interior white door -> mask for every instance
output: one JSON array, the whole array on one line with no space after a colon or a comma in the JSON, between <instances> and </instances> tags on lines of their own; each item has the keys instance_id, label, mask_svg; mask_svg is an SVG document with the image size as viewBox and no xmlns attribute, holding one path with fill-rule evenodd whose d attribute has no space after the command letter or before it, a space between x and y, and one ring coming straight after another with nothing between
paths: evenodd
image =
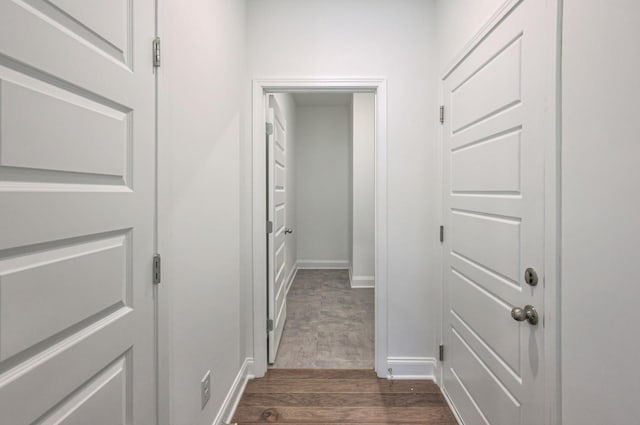
<instances>
[{"instance_id":1,"label":"interior white door","mask_svg":"<svg viewBox=\"0 0 640 425\"><path fill-rule=\"evenodd\" d=\"M286 121L274 95L268 95L267 121L268 133L267 139L268 145L267 157L268 165L268 219L272 224L268 239L268 319L269 323L268 340L268 360L270 364L274 364L286 319L286 306L285 273L286 214L285 210L286 198Z\"/></svg>"},{"instance_id":2,"label":"interior white door","mask_svg":"<svg viewBox=\"0 0 640 425\"><path fill-rule=\"evenodd\" d=\"M443 365L444 388L466 425L541 425L545 423L544 406L544 268L545 142L552 136L553 118L549 105L556 101L553 80L553 28L547 24L553 2L524 0L493 28L444 80L445 122L443 128L445 241L444 246L444 282L445 290L444 331L445 359ZM522 308L533 305L539 317L538 324L514 320L511 313L514 307ZM525 271L529 267L537 272L538 284L533 286L525 282Z\"/></svg>"},{"instance_id":3,"label":"interior white door","mask_svg":"<svg viewBox=\"0 0 640 425\"><path fill-rule=\"evenodd\" d=\"M156 423L155 404L154 305L151 271L153 250L154 172L154 78L151 60L155 8L153 0L100 0L82 1L60 0L0 0L0 213L0 423L9 425L36 424L128 424L147 425Z\"/></svg>"}]
</instances>

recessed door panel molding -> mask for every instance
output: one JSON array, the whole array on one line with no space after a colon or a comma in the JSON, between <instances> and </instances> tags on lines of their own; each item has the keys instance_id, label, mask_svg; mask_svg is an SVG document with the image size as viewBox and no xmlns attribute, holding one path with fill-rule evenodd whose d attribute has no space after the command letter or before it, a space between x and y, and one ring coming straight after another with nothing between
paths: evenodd
<instances>
[{"instance_id":1,"label":"recessed door panel molding","mask_svg":"<svg viewBox=\"0 0 640 425\"><path fill-rule=\"evenodd\" d=\"M132 45L132 0L86 0L80 3L72 0L22 0L15 3L22 5L25 9L61 31L69 33L80 42L85 43L120 62L130 66L132 59L131 55Z\"/></svg>"},{"instance_id":2,"label":"recessed door panel molding","mask_svg":"<svg viewBox=\"0 0 640 425\"><path fill-rule=\"evenodd\" d=\"M48 1L36 0L23 1L16 0L0 2L0 64L24 74L68 88L74 91L81 91L91 96L118 105L126 105L138 115L142 112L136 105L137 93L143 86L145 90L152 90L154 85L152 69L152 59L149 46L154 37L154 31L144 34L151 26L145 20L153 21L153 12L147 19L148 0L138 0L130 2L130 22L127 26L130 36L129 44L133 47L126 54L131 57L131 63L126 63L110 54L90 40L90 31L86 31L86 36L77 34L76 28L85 27L74 18L59 22L37 8L43 7L60 12L59 8ZM78 9L89 7L86 2L75 2ZM105 7L116 6L119 1L104 2ZM28 30L30 36L18 36ZM140 70L133 68L133 58ZM100 66L92 66L98 62Z\"/></svg>"},{"instance_id":3,"label":"recessed door panel molding","mask_svg":"<svg viewBox=\"0 0 640 425\"><path fill-rule=\"evenodd\" d=\"M53 86L34 80L20 84L0 79L0 174L5 173L15 181L19 171L23 173L24 181L47 180L44 171L66 172L70 182L100 182L104 184L127 184L129 165L131 113L116 110ZM89 176L83 180L83 174Z\"/></svg>"},{"instance_id":4,"label":"recessed door panel molding","mask_svg":"<svg viewBox=\"0 0 640 425\"><path fill-rule=\"evenodd\" d=\"M521 191L521 171L520 128L511 132L456 150L452 151L452 192L456 194L477 193L514 195L519 195ZM492 169L492 173L487 173L486 169Z\"/></svg>"},{"instance_id":5,"label":"recessed door panel molding","mask_svg":"<svg viewBox=\"0 0 640 425\"><path fill-rule=\"evenodd\" d=\"M497 377L487 365L476 353L461 336L455 328L451 328L452 338L450 349L451 362L452 368L456 371L457 377L466 388L471 399L488 424L495 425L519 425L523 423L521 404Z\"/></svg>"},{"instance_id":6,"label":"recessed door panel molding","mask_svg":"<svg viewBox=\"0 0 640 425\"><path fill-rule=\"evenodd\" d=\"M277 206L283 206L286 202L287 199L286 192L282 190L279 190L274 192L274 205Z\"/></svg>"},{"instance_id":7,"label":"recessed door panel molding","mask_svg":"<svg viewBox=\"0 0 640 425\"><path fill-rule=\"evenodd\" d=\"M515 282L490 270L481 264L452 252L450 259L451 269L456 271L461 275L466 277L476 285L482 289L494 295L499 299L510 302L516 298L523 289L520 282Z\"/></svg>"},{"instance_id":8,"label":"recessed door panel molding","mask_svg":"<svg viewBox=\"0 0 640 425\"><path fill-rule=\"evenodd\" d=\"M121 308L35 356L30 357L16 364L13 359L3 363L0 372L0 409L3 413L3 420L10 424L31 424L82 388L83 385L107 366L120 358L134 347L136 337L134 329L136 319L133 311L129 308ZM55 382L55 385L47 385L44 390L40 388L42 382ZM134 394L127 393L127 402L132 403ZM135 392L135 378L130 384ZM24 402L26 395L30 395L28 404Z\"/></svg>"},{"instance_id":9,"label":"recessed door panel molding","mask_svg":"<svg viewBox=\"0 0 640 425\"><path fill-rule=\"evenodd\" d=\"M132 406L127 403L127 392L131 390L128 380L130 379L128 372L131 367L131 355L127 353L106 368L79 389L69 398L56 407L49 413L34 423L34 425L126 425L132 413Z\"/></svg>"},{"instance_id":10,"label":"recessed door panel molding","mask_svg":"<svg viewBox=\"0 0 640 425\"><path fill-rule=\"evenodd\" d=\"M534 267L542 281L545 273L545 140L553 135L554 117L547 103L556 96L553 84L553 39L546 24L556 12L548 3L531 0L522 0L511 5L511 9L486 32L443 79L445 118L443 126L443 195L445 235L443 246L443 273L444 283L443 332L445 357L442 367L444 389L466 424L540 425L545 423L545 344L542 319L537 324L514 320L512 309L533 305L543 320L545 313L545 285L530 286L525 283L525 269Z\"/></svg>"},{"instance_id":11,"label":"recessed door panel molding","mask_svg":"<svg viewBox=\"0 0 640 425\"><path fill-rule=\"evenodd\" d=\"M450 82L454 86L450 93L452 109L451 118L452 123L451 127L454 134L491 117L521 102L522 82L521 66L522 48L522 35L518 34L514 39L510 41L477 69L473 71L459 83L455 79L459 74L452 76Z\"/></svg>"},{"instance_id":12,"label":"recessed door panel molding","mask_svg":"<svg viewBox=\"0 0 640 425\"><path fill-rule=\"evenodd\" d=\"M155 306L152 274L155 180L155 79L150 50L155 34L155 2L151 0L13 0L0 2L0 206L0 388L0 422L13 425L46 424L107 424L148 425L156 423Z\"/></svg>"},{"instance_id":13,"label":"recessed door panel molding","mask_svg":"<svg viewBox=\"0 0 640 425\"><path fill-rule=\"evenodd\" d=\"M285 224L285 208L284 204L280 204L275 207L275 213L274 230L276 234L278 234L284 230ZM280 246L277 247L280 248Z\"/></svg>"},{"instance_id":14,"label":"recessed door panel molding","mask_svg":"<svg viewBox=\"0 0 640 425\"><path fill-rule=\"evenodd\" d=\"M520 327L513 323L510 316L511 306L504 300L491 293L456 270L452 268L450 278L451 286L452 314L461 322L467 325L470 332L490 348L493 355L503 361L505 365L519 377L520 369Z\"/></svg>"},{"instance_id":15,"label":"recessed door panel molding","mask_svg":"<svg viewBox=\"0 0 640 425\"><path fill-rule=\"evenodd\" d=\"M283 246L286 241L285 240L286 237L284 225L279 230L275 232L274 241L275 246Z\"/></svg>"},{"instance_id":16,"label":"recessed door panel molding","mask_svg":"<svg viewBox=\"0 0 640 425\"><path fill-rule=\"evenodd\" d=\"M517 371L513 370L494 350L489 344L479 337L479 334L472 330L468 323L464 322L454 311L451 321L452 326L460 337L466 342L472 352L477 354L477 357L482 360L490 371L494 374L496 378L509 392L516 400L521 400L527 395L523 391L522 382L522 378Z\"/></svg>"},{"instance_id":17,"label":"recessed door panel molding","mask_svg":"<svg viewBox=\"0 0 640 425\"><path fill-rule=\"evenodd\" d=\"M275 186L276 190L281 191L285 190L284 189L285 179L286 178L285 173L285 169L284 167L281 163L277 162L275 164Z\"/></svg>"},{"instance_id":18,"label":"recessed door panel molding","mask_svg":"<svg viewBox=\"0 0 640 425\"><path fill-rule=\"evenodd\" d=\"M276 283L276 293L279 289L279 284L283 275L285 258L284 245L281 245L276 252L276 258L275 265L276 277L275 275Z\"/></svg>"},{"instance_id":19,"label":"recessed door panel molding","mask_svg":"<svg viewBox=\"0 0 640 425\"><path fill-rule=\"evenodd\" d=\"M267 122L273 130L268 136L267 175L267 203L268 219L273 222L273 230L268 237L268 275L267 279L268 285L268 319L271 324L268 333L268 363L273 364L276 358L278 348L286 320L285 259L286 233L286 157L285 153L286 143L286 121L274 95L267 95Z\"/></svg>"},{"instance_id":20,"label":"recessed door panel molding","mask_svg":"<svg viewBox=\"0 0 640 425\"><path fill-rule=\"evenodd\" d=\"M0 362L13 355L110 308L127 305L127 299L130 292L130 262L128 258L130 235L118 235L96 240L69 244L0 259Z\"/></svg>"},{"instance_id":21,"label":"recessed door panel molding","mask_svg":"<svg viewBox=\"0 0 640 425\"><path fill-rule=\"evenodd\" d=\"M283 163L282 159L282 154L286 151L285 144L285 131L283 121L279 120L284 118L276 115L275 118L275 142L278 148L275 152L276 161Z\"/></svg>"},{"instance_id":22,"label":"recessed door panel molding","mask_svg":"<svg viewBox=\"0 0 640 425\"><path fill-rule=\"evenodd\" d=\"M515 283L519 281L520 270L521 222L519 218L487 215L479 213L456 210L451 210L451 242L452 252L481 265L493 272L503 276Z\"/></svg>"}]
</instances>

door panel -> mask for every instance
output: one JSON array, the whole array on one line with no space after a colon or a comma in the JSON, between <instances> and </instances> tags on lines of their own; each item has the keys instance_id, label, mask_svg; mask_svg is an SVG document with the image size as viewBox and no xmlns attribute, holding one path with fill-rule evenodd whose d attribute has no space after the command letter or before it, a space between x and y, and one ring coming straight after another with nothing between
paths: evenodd
<instances>
[{"instance_id":1,"label":"door panel","mask_svg":"<svg viewBox=\"0 0 640 425\"><path fill-rule=\"evenodd\" d=\"M451 313L455 322L459 322L467 327L470 332L483 336L483 341L507 367L516 373L520 372L520 327L504 326L509 324L511 307L503 301L462 274L452 268L451 279Z\"/></svg>"},{"instance_id":2,"label":"door panel","mask_svg":"<svg viewBox=\"0 0 640 425\"><path fill-rule=\"evenodd\" d=\"M150 48L154 35L154 1L117 1L93 0L89 2L21 0L0 0L0 223L0 422L10 424L156 424L155 407L154 303L150 268L153 251L155 86Z\"/></svg>"},{"instance_id":3,"label":"door panel","mask_svg":"<svg viewBox=\"0 0 640 425\"><path fill-rule=\"evenodd\" d=\"M520 404L486 364L453 327L452 331L451 348L451 366L468 395L478 407L478 413L483 416L486 423L498 425L512 425L514 418L521 417Z\"/></svg>"},{"instance_id":4,"label":"door panel","mask_svg":"<svg viewBox=\"0 0 640 425\"><path fill-rule=\"evenodd\" d=\"M514 39L507 43L489 57L484 57L485 61L464 78L455 82L450 91L450 97L452 109L451 120L451 130L453 134L461 131L510 107L517 105L521 102L521 34L516 34Z\"/></svg>"},{"instance_id":5,"label":"door panel","mask_svg":"<svg viewBox=\"0 0 640 425\"><path fill-rule=\"evenodd\" d=\"M123 177L126 169L128 139L128 113L112 109L82 97L58 90L52 86L23 78L21 82L26 86L7 81L0 81L1 102L3 126L0 130L0 165L7 167L18 167L36 170L46 170Z\"/></svg>"},{"instance_id":6,"label":"door panel","mask_svg":"<svg viewBox=\"0 0 640 425\"><path fill-rule=\"evenodd\" d=\"M268 138L268 218L273 224L273 232L269 234L268 243L269 268L268 275L268 318L273 321L273 329L269 331L268 340L268 360L270 364L274 364L286 319L286 297L285 280L286 208L286 122L274 95L268 95L268 101L267 122L272 125L273 132Z\"/></svg>"},{"instance_id":7,"label":"door panel","mask_svg":"<svg viewBox=\"0 0 640 425\"><path fill-rule=\"evenodd\" d=\"M520 165L520 129L453 151L451 160L452 174L451 191L456 194L473 193L495 193L516 194L520 193L521 174ZM492 168L492 173L485 173L487 168Z\"/></svg>"},{"instance_id":8,"label":"door panel","mask_svg":"<svg viewBox=\"0 0 640 425\"><path fill-rule=\"evenodd\" d=\"M130 233L88 242L80 242L71 246L53 247L46 251L39 251L0 260L0 286L1 290L0 307L0 360L4 360L88 318L97 312L119 305L125 305L130 282L126 280L128 265L126 259L126 253L130 239Z\"/></svg>"},{"instance_id":9,"label":"door panel","mask_svg":"<svg viewBox=\"0 0 640 425\"><path fill-rule=\"evenodd\" d=\"M126 423L127 377L127 357L121 357L91 380L81 390L76 393L55 410L51 415L42 421L38 421L35 425L84 425L88 424L97 425L107 425L121 423Z\"/></svg>"},{"instance_id":10,"label":"door panel","mask_svg":"<svg viewBox=\"0 0 640 425\"><path fill-rule=\"evenodd\" d=\"M517 285L520 273L520 219L512 217L503 217L482 212L469 212L451 209L451 253L468 259L493 273L506 277ZM479 244L480 239L483 243Z\"/></svg>"},{"instance_id":11,"label":"door panel","mask_svg":"<svg viewBox=\"0 0 640 425\"><path fill-rule=\"evenodd\" d=\"M69 0L21 0L24 6L30 8L45 20L59 25L61 30L74 33L86 43L91 45L101 52L124 64L131 64L132 40L133 33L128 30L132 24L133 13L131 6L133 2L126 0L105 1L101 0L87 0L80 2Z\"/></svg>"},{"instance_id":12,"label":"door panel","mask_svg":"<svg viewBox=\"0 0 640 425\"><path fill-rule=\"evenodd\" d=\"M444 339L446 356L443 366L443 386L466 425L540 425L545 423L544 396L543 284L533 287L524 282L524 270L533 267L543 281L544 275L544 216L545 182L544 141L553 120L546 102L554 101L554 90L545 73L552 68L553 38L547 35L546 17L552 13L550 2L523 0L483 38L443 81L445 110L448 117L443 126L444 214L448 237L444 240L444 280L445 290ZM515 321L511 316L511 309L529 304L535 306L541 319L537 325Z\"/></svg>"}]
</instances>

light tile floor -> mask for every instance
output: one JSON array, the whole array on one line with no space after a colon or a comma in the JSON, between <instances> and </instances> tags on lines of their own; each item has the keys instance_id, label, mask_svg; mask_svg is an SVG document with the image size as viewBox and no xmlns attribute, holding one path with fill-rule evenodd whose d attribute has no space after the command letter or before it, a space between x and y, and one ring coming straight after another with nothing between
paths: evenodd
<instances>
[{"instance_id":1,"label":"light tile floor","mask_svg":"<svg viewBox=\"0 0 640 425\"><path fill-rule=\"evenodd\" d=\"M374 289L351 289L347 270L299 270L287 297L287 319L274 367L279 368L374 368Z\"/></svg>"}]
</instances>

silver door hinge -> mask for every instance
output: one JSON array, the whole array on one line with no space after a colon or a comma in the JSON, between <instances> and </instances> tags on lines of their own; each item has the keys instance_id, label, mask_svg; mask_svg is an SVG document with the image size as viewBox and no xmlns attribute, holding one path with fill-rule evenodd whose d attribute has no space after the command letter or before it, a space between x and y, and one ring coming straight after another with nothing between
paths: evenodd
<instances>
[{"instance_id":1,"label":"silver door hinge","mask_svg":"<svg viewBox=\"0 0 640 425\"><path fill-rule=\"evenodd\" d=\"M274 327L274 324L272 319L268 319L267 322L267 331L273 331Z\"/></svg>"},{"instance_id":2,"label":"silver door hinge","mask_svg":"<svg viewBox=\"0 0 640 425\"><path fill-rule=\"evenodd\" d=\"M439 361L444 361L444 345L440 345L439 348Z\"/></svg>"},{"instance_id":3,"label":"silver door hinge","mask_svg":"<svg viewBox=\"0 0 640 425\"><path fill-rule=\"evenodd\" d=\"M267 221L267 234L271 234L273 231L273 222L271 221Z\"/></svg>"},{"instance_id":4,"label":"silver door hinge","mask_svg":"<svg viewBox=\"0 0 640 425\"><path fill-rule=\"evenodd\" d=\"M440 242L443 242L444 240L444 226L441 225L439 230L439 236Z\"/></svg>"},{"instance_id":5,"label":"silver door hinge","mask_svg":"<svg viewBox=\"0 0 640 425\"><path fill-rule=\"evenodd\" d=\"M267 122L266 125L266 132L267 136L271 136L273 133L273 124Z\"/></svg>"},{"instance_id":6,"label":"silver door hinge","mask_svg":"<svg viewBox=\"0 0 640 425\"><path fill-rule=\"evenodd\" d=\"M152 274L153 278L153 283L158 285L161 281L161 258L160 254L156 254L153 258L153 264L152 268L153 268Z\"/></svg>"},{"instance_id":7,"label":"silver door hinge","mask_svg":"<svg viewBox=\"0 0 640 425\"><path fill-rule=\"evenodd\" d=\"M439 120L442 125L444 122L444 112L445 108L444 105L441 105L439 111Z\"/></svg>"},{"instance_id":8,"label":"silver door hinge","mask_svg":"<svg viewBox=\"0 0 640 425\"><path fill-rule=\"evenodd\" d=\"M161 63L161 48L160 39L161 38L157 37L153 40L152 46L153 62L153 66L156 68L160 67Z\"/></svg>"}]
</instances>

